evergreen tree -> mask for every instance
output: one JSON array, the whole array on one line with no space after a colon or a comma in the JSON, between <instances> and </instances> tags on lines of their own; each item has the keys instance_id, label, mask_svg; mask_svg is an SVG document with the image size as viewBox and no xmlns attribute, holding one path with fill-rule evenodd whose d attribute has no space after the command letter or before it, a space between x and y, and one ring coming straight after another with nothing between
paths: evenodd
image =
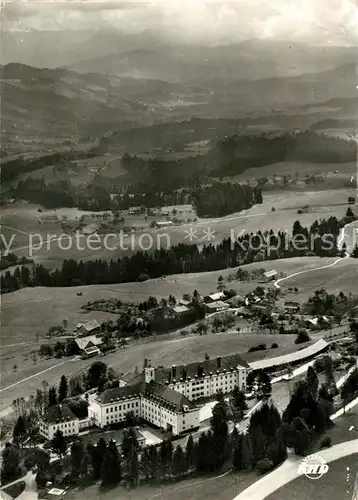
<instances>
[{"instance_id":1,"label":"evergreen tree","mask_svg":"<svg viewBox=\"0 0 358 500\"><path fill-rule=\"evenodd\" d=\"M51 441L51 448L53 452L57 454L62 458L65 453L66 453L67 449L67 443L64 437L62 432L58 429L54 435L53 439Z\"/></svg>"},{"instance_id":2,"label":"evergreen tree","mask_svg":"<svg viewBox=\"0 0 358 500\"><path fill-rule=\"evenodd\" d=\"M57 404L57 399L56 388L54 387L50 387L48 395L48 401L49 407L56 406Z\"/></svg>"},{"instance_id":3,"label":"evergreen tree","mask_svg":"<svg viewBox=\"0 0 358 500\"><path fill-rule=\"evenodd\" d=\"M186 460L185 455L181 446L179 445L178 445L175 450L173 456L171 467L171 471L174 476L181 476L186 470Z\"/></svg>"},{"instance_id":4,"label":"evergreen tree","mask_svg":"<svg viewBox=\"0 0 358 500\"><path fill-rule=\"evenodd\" d=\"M290 428L290 444L294 449L296 454L300 455L304 455L308 450L311 444L311 434L308 427L304 421L299 417L295 417L292 421Z\"/></svg>"},{"instance_id":5,"label":"evergreen tree","mask_svg":"<svg viewBox=\"0 0 358 500\"><path fill-rule=\"evenodd\" d=\"M251 438L249 434L245 434L243 437L242 448L242 459L243 469L247 469L251 468L253 460L253 450L252 445Z\"/></svg>"},{"instance_id":6,"label":"evergreen tree","mask_svg":"<svg viewBox=\"0 0 358 500\"><path fill-rule=\"evenodd\" d=\"M193 436L190 434L187 441L185 453L186 463L187 461L187 467L190 471L193 467L195 462L195 448L194 443Z\"/></svg>"},{"instance_id":7,"label":"evergreen tree","mask_svg":"<svg viewBox=\"0 0 358 500\"><path fill-rule=\"evenodd\" d=\"M95 479L99 479L101 476L101 471L102 465L106 451L107 447L106 443L103 438L100 438L97 444L97 446L92 446L89 451L90 451L92 469L93 471L93 475Z\"/></svg>"},{"instance_id":8,"label":"evergreen tree","mask_svg":"<svg viewBox=\"0 0 358 500\"><path fill-rule=\"evenodd\" d=\"M19 472L20 458L20 453L18 448L14 446L9 443L8 442L2 452L2 463L1 476L2 482L6 481L11 481L17 478Z\"/></svg>"},{"instance_id":9,"label":"evergreen tree","mask_svg":"<svg viewBox=\"0 0 358 500\"><path fill-rule=\"evenodd\" d=\"M309 366L307 371L306 378L308 385L309 390L313 398L316 399L317 397L319 383L316 371L315 370L312 366Z\"/></svg>"},{"instance_id":10,"label":"evergreen tree","mask_svg":"<svg viewBox=\"0 0 358 500\"><path fill-rule=\"evenodd\" d=\"M163 440L160 446L160 456L161 468L163 476L165 477L165 475L170 475L170 471L172 460L173 453L173 449L172 442L167 440Z\"/></svg>"},{"instance_id":11,"label":"evergreen tree","mask_svg":"<svg viewBox=\"0 0 358 500\"><path fill-rule=\"evenodd\" d=\"M73 442L71 448L71 472L73 477L80 477L84 470L84 463L86 454L84 445L81 439L80 440Z\"/></svg>"},{"instance_id":12,"label":"evergreen tree","mask_svg":"<svg viewBox=\"0 0 358 500\"><path fill-rule=\"evenodd\" d=\"M132 486L137 486L138 484L139 472L139 468L138 453L136 449L132 448L130 457L129 458L128 477Z\"/></svg>"},{"instance_id":13,"label":"evergreen tree","mask_svg":"<svg viewBox=\"0 0 358 500\"><path fill-rule=\"evenodd\" d=\"M62 375L60 382L58 399L59 403L62 403L63 400L67 398L68 392L68 383L67 379L65 375Z\"/></svg>"},{"instance_id":14,"label":"evergreen tree","mask_svg":"<svg viewBox=\"0 0 358 500\"><path fill-rule=\"evenodd\" d=\"M148 447L145 447L142 452L141 455L140 463L141 469L147 481L149 481L148 480L150 476L150 460L149 451Z\"/></svg>"},{"instance_id":15,"label":"evergreen tree","mask_svg":"<svg viewBox=\"0 0 358 500\"><path fill-rule=\"evenodd\" d=\"M14 427L13 432L13 437L14 443L17 443L22 445L24 441L26 438L26 427L25 423L24 418L20 415L17 420Z\"/></svg>"},{"instance_id":16,"label":"evergreen tree","mask_svg":"<svg viewBox=\"0 0 358 500\"><path fill-rule=\"evenodd\" d=\"M153 445L149 447L149 467L150 475L152 479L156 479L158 475L159 465L159 459L156 446L153 446Z\"/></svg>"},{"instance_id":17,"label":"evergreen tree","mask_svg":"<svg viewBox=\"0 0 358 500\"><path fill-rule=\"evenodd\" d=\"M101 474L102 481L102 485L105 486L116 484L120 481L122 476L120 459L118 451L115 443L112 439L108 445L105 452L102 465Z\"/></svg>"},{"instance_id":18,"label":"evergreen tree","mask_svg":"<svg viewBox=\"0 0 358 500\"><path fill-rule=\"evenodd\" d=\"M239 389L236 385L232 392L233 402L234 407L239 419L241 420L243 418L244 414L248 407L247 406L246 400L244 392Z\"/></svg>"}]
</instances>

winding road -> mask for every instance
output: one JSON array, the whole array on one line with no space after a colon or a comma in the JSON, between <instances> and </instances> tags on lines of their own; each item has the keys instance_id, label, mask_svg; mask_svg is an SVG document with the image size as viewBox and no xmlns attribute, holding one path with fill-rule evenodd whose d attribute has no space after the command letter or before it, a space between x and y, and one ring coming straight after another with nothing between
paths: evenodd
<instances>
[{"instance_id":1,"label":"winding road","mask_svg":"<svg viewBox=\"0 0 358 500\"><path fill-rule=\"evenodd\" d=\"M279 279L274 282L274 286L279 289L280 289L279 283L303 274L306 274L333 267L340 262L350 257L346 252L346 256L336 259L333 263L315 268L311 269L308 269L294 273Z\"/></svg>"}]
</instances>

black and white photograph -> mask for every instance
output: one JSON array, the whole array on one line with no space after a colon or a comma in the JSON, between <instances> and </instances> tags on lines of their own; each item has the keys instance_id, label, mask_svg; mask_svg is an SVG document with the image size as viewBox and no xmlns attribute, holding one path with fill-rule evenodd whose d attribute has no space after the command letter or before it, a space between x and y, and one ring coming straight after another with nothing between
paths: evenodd
<instances>
[{"instance_id":1,"label":"black and white photograph","mask_svg":"<svg viewBox=\"0 0 358 500\"><path fill-rule=\"evenodd\" d=\"M0 26L0 283L0 500L358 500L358 24L358 0L2 0Z\"/></svg>"}]
</instances>

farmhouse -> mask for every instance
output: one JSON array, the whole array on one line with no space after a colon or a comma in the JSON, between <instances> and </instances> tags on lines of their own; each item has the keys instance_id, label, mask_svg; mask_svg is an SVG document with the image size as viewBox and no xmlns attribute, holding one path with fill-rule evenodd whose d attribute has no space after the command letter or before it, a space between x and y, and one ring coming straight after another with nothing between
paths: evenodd
<instances>
[{"instance_id":1,"label":"farmhouse","mask_svg":"<svg viewBox=\"0 0 358 500\"><path fill-rule=\"evenodd\" d=\"M262 278L260 280L261 283L265 283L269 282L273 280L277 277L278 274L276 270L271 270L264 273Z\"/></svg>"},{"instance_id":2,"label":"farmhouse","mask_svg":"<svg viewBox=\"0 0 358 500\"><path fill-rule=\"evenodd\" d=\"M167 227L173 225L173 222L171 221L158 221L153 223L154 227L159 228Z\"/></svg>"},{"instance_id":3,"label":"farmhouse","mask_svg":"<svg viewBox=\"0 0 358 500\"><path fill-rule=\"evenodd\" d=\"M177 305L173 307L173 311L177 314L180 315L182 315L186 313L191 310L185 305Z\"/></svg>"},{"instance_id":4,"label":"farmhouse","mask_svg":"<svg viewBox=\"0 0 358 500\"><path fill-rule=\"evenodd\" d=\"M85 335L90 333L93 334L97 333L100 331L101 325L96 321L98 320L92 320L85 323L78 323L76 326L76 333L80 335Z\"/></svg>"},{"instance_id":5,"label":"farmhouse","mask_svg":"<svg viewBox=\"0 0 358 500\"><path fill-rule=\"evenodd\" d=\"M217 293L205 296L204 297L204 301L206 304L218 301L223 300L227 297L225 295L223 292L219 292Z\"/></svg>"},{"instance_id":6,"label":"farmhouse","mask_svg":"<svg viewBox=\"0 0 358 500\"><path fill-rule=\"evenodd\" d=\"M259 370L273 370L277 367L281 367L288 364L293 365L296 363L302 362L303 360L307 360L316 356L320 353L326 351L329 345L325 340L321 339L312 345L299 351L277 357L265 359L249 363L250 368L254 371Z\"/></svg>"},{"instance_id":7,"label":"farmhouse","mask_svg":"<svg viewBox=\"0 0 358 500\"><path fill-rule=\"evenodd\" d=\"M298 302L291 301L287 301L284 303L284 307L285 313L291 314L295 314L299 312L300 310L300 303Z\"/></svg>"},{"instance_id":8,"label":"farmhouse","mask_svg":"<svg viewBox=\"0 0 358 500\"><path fill-rule=\"evenodd\" d=\"M211 313L214 312L222 311L229 308L229 304L226 303L222 301L219 300L214 302L208 303L205 305L207 312Z\"/></svg>"},{"instance_id":9,"label":"farmhouse","mask_svg":"<svg viewBox=\"0 0 358 500\"><path fill-rule=\"evenodd\" d=\"M38 221L40 223L46 223L59 222L60 220L59 216L56 214L50 214L46 215L43 215L39 216Z\"/></svg>"},{"instance_id":10,"label":"farmhouse","mask_svg":"<svg viewBox=\"0 0 358 500\"><path fill-rule=\"evenodd\" d=\"M102 344L102 340L94 335L89 336L76 339L72 342L74 350L86 358L98 355L100 353L100 349L97 347Z\"/></svg>"},{"instance_id":11,"label":"farmhouse","mask_svg":"<svg viewBox=\"0 0 358 500\"><path fill-rule=\"evenodd\" d=\"M158 427L177 435L185 431L194 429L199 427L199 408L182 394L154 380L156 371L151 367L146 367L143 376L144 380L138 383L106 390L95 398L89 406L89 415L93 423L101 428L107 425L124 421L128 412L133 412L135 416L140 417Z\"/></svg>"},{"instance_id":12,"label":"farmhouse","mask_svg":"<svg viewBox=\"0 0 358 500\"><path fill-rule=\"evenodd\" d=\"M82 230L82 233L88 235L89 235L93 234L97 232L99 228L99 224L95 223L85 226Z\"/></svg>"}]
</instances>

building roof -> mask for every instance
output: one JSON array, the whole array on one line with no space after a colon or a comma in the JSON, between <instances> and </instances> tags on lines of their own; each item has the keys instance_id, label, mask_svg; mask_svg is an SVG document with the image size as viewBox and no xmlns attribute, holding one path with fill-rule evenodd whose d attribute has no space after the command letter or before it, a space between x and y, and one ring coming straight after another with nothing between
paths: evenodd
<instances>
[{"instance_id":1,"label":"building roof","mask_svg":"<svg viewBox=\"0 0 358 500\"><path fill-rule=\"evenodd\" d=\"M139 394L143 391L143 387L144 383L140 383L128 385L121 387L114 388L108 389L96 396L95 401L96 401L102 404L107 404L112 403L116 401L120 402L121 401L129 398L133 398L140 395Z\"/></svg>"},{"instance_id":2,"label":"building roof","mask_svg":"<svg viewBox=\"0 0 358 500\"><path fill-rule=\"evenodd\" d=\"M97 346L102 344L102 339L99 338L94 335L80 338L78 338L74 340L78 347L82 350L86 349L88 347L92 347L92 346L88 344L93 344L93 346Z\"/></svg>"},{"instance_id":3,"label":"building roof","mask_svg":"<svg viewBox=\"0 0 358 500\"><path fill-rule=\"evenodd\" d=\"M53 423L53 424L66 421L77 420L78 418L70 409L67 405L63 404L58 404L60 405L53 406L48 409L47 413L44 417L43 420L49 423Z\"/></svg>"},{"instance_id":4,"label":"building roof","mask_svg":"<svg viewBox=\"0 0 358 500\"><path fill-rule=\"evenodd\" d=\"M206 304L206 307L210 309L224 308L228 308L229 306L230 305L220 300L217 300L217 301Z\"/></svg>"},{"instance_id":5,"label":"building roof","mask_svg":"<svg viewBox=\"0 0 358 500\"><path fill-rule=\"evenodd\" d=\"M268 277L272 277L277 275L277 271L275 270L271 270L266 272L265 271L264 276L268 278Z\"/></svg>"},{"instance_id":6,"label":"building roof","mask_svg":"<svg viewBox=\"0 0 358 500\"><path fill-rule=\"evenodd\" d=\"M173 379L179 382L182 379L195 378L200 376L209 375L211 371L214 375L218 370L221 374L224 370L228 371L232 369L235 369L239 366L246 368L249 368L249 364L237 354L233 355L195 362L185 365L175 366L175 377L173 377L173 367L169 368L157 369L155 371L155 380L162 383L167 383L165 382L173 383Z\"/></svg>"},{"instance_id":7,"label":"building roof","mask_svg":"<svg viewBox=\"0 0 358 500\"><path fill-rule=\"evenodd\" d=\"M93 346L91 347L85 348L84 351L86 354L100 353L100 351L98 347L97 346Z\"/></svg>"},{"instance_id":8,"label":"building roof","mask_svg":"<svg viewBox=\"0 0 358 500\"><path fill-rule=\"evenodd\" d=\"M222 292L216 292L218 293L211 294L205 297L205 298L209 298L212 301L217 301L222 299L225 298L225 294Z\"/></svg>"},{"instance_id":9,"label":"building roof","mask_svg":"<svg viewBox=\"0 0 358 500\"><path fill-rule=\"evenodd\" d=\"M171 389L168 387L155 381L151 381L149 384L145 384L145 389L142 395L152 400L157 400L159 404L162 404L163 406L167 406L177 412L183 412L185 408L190 409L196 408L196 405L187 398L187 397L180 393Z\"/></svg>"},{"instance_id":10,"label":"building roof","mask_svg":"<svg viewBox=\"0 0 358 500\"><path fill-rule=\"evenodd\" d=\"M264 369L276 366L284 365L302 360L317 354L327 348L329 344L325 340L321 339L314 344L308 347L295 352L277 357L259 360L248 364L252 370L257 370Z\"/></svg>"},{"instance_id":11,"label":"building roof","mask_svg":"<svg viewBox=\"0 0 358 500\"><path fill-rule=\"evenodd\" d=\"M53 221L57 221L59 220L59 216L56 214L44 214L39 216L39 220L45 221L48 222Z\"/></svg>"},{"instance_id":12,"label":"building roof","mask_svg":"<svg viewBox=\"0 0 358 500\"><path fill-rule=\"evenodd\" d=\"M189 308L185 305L177 305L173 307L173 310L177 313L181 313L189 311Z\"/></svg>"},{"instance_id":13,"label":"building roof","mask_svg":"<svg viewBox=\"0 0 358 500\"><path fill-rule=\"evenodd\" d=\"M92 320L85 323L78 323L77 325L77 329L83 328L84 329L89 332L95 329L100 328L100 325L97 320Z\"/></svg>"},{"instance_id":14,"label":"building roof","mask_svg":"<svg viewBox=\"0 0 358 500\"><path fill-rule=\"evenodd\" d=\"M144 382L144 373L137 373L129 372L125 374L120 376L120 380L124 382L125 384L129 384L134 385L132 384L137 384L140 382Z\"/></svg>"}]
</instances>

